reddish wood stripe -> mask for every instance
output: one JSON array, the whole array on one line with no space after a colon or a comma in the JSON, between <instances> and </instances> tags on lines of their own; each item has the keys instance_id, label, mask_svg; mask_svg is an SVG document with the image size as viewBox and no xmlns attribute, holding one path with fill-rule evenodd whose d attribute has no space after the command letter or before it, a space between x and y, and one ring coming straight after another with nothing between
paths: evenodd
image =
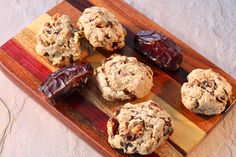
<instances>
[{"instance_id":1,"label":"reddish wood stripe","mask_svg":"<svg viewBox=\"0 0 236 157\"><path fill-rule=\"evenodd\" d=\"M137 12L122 1L98 0L90 0L94 5L103 6L107 8L117 16L123 24L129 28L128 33L128 37L126 38L127 46L118 52L128 56L135 56L142 62L144 62L154 69L154 85L152 92L156 94L199 127L203 129L208 134L225 115L225 113L210 117L205 117L194 114L185 109L181 103L180 91L181 84L189 73L183 69L190 71L197 67L200 68L212 68L224 76L235 87L235 80L214 65L175 37L153 22ZM35 62L32 59L40 59L33 53L29 53L28 49L34 50L34 46L30 47L25 46L22 38L13 38L13 42L15 42L16 46L12 48L11 45L4 45L0 54L0 59L3 64L0 65L3 68L13 81L19 83L19 87L26 90L27 93L36 96L35 100L40 102L48 111L52 113L69 127L76 133L82 137L85 137L89 143L97 148L99 152L104 152L110 156L115 156L119 154L123 157L122 151L116 151L110 147L107 141L106 122L109 117L101 111L108 112L106 107L98 105L96 101L100 94L98 94L94 101L93 97L88 99L86 94L95 94L89 89L85 94L73 93L78 95L69 97L76 100L68 100L65 102L58 102L56 106L52 106L40 97L36 91L40 82L46 78L51 72L51 71L46 68L46 70ZM182 64L184 68L174 73L173 72L169 73L158 68L153 64L147 61L138 53L134 51L133 34L144 28L149 29L157 29L172 39L179 45L181 46L184 52L184 60ZM85 2L79 2L75 0L71 0L77 5L81 5L79 10L69 3L65 1L48 12L51 16L56 13L67 14L71 17L74 24L76 23L83 9L88 7L84 5ZM182 147L178 146L169 139L168 147L174 154L174 147L185 155L185 152L181 151L181 149L191 151L187 148L184 137L192 131L180 134L180 138L174 135L172 139ZM28 54L18 55L19 48L22 48ZM196 142L195 137L199 136L193 132L189 137L193 137L192 142ZM166 152L165 149L160 149L161 154ZM35 32L39 28L30 28ZM35 76L43 72L46 75ZM108 57L111 53L103 52ZM87 85L95 85L92 81ZM232 89L235 96L235 88ZM178 123L179 117L175 117ZM30 44L31 40L26 42ZM43 66L47 64L41 63ZM89 103L90 99L93 103ZM166 148L164 144L162 148ZM23 34L23 39L26 34ZM90 106L94 107L92 110ZM31 59L28 55L32 57Z\"/></svg>"},{"instance_id":2,"label":"reddish wood stripe","mask_svg":"<svg viewBox=\"0 0 236 157\"><path fill-rule=\"evenodd\" d=\"M75 109L79 111L81 115L87 119L91 125L98 129L105 135L107 135L106 126L106 122L108 121L109 117L110 116L108 116L85 98L78 93L79 92L75 92L72 94L67 98L66 97L66 102L70 105Z\"/></svg>"},{"instance_id":3,"label":"reddish wood stripe","mask_svg":"<svg viewBox=\"0 0 236 157\"><path fill-rule=\"evenodd\" d=\"M136 57L139 61L143 62L151 67L154 73L154 85L152 89L153 92L164 100L169 104L199 127L205 131L207 132L212 124L213 124L218 120L217 115L215 119L209 120L209 118L207 124L202 117L196 115L188 110L182 105L181 101L180 88L182 83L186 81L186 78L188 74L188 72L181 68L177 71L175 72L171 72L163 71L152 63L146 59L141 55L137 52L134 51L134 45L133 40L134 34L132 38L133 33L129 31L127 36L126 39L126 43L127 43L131 45L126 46L122 49L118 51L113 52L115 53L119 53L128 56L132 56ZM79 2L75 0L69 0L74 6L75 8L80 9L79 13L85 9L80 6L87 7L94 6L90 2L84 1ZM105 56L106 57L108 57L112 54L108 52L101 49L97 50ZM70 13L63 10L63 8L61 8L57 11L62 11L62 13L66 13L70 15ZM175 97L171 97L171 95L175 95ZM50 15L54 15L50 12L49 13ZM74 19L78 19L79 15L78 16ZM113 8L112 6L110 9ZM84 4L79 4L82 3Z\"/></svg>"},{"instance_id":4,"label":"reddish wood stripe","mask_svg":"<svg viewBox=\"0 0 236 157\"><path fill-rule=\"evenodd\" d=\"M5 51L7 54L13 58L20 64L25 68L28 70L36 77L40 80L42 81L46 79L47 77L51 72L50 70L49 70L43 65L29 54L30 53L24 52L27 50L25 50L19 45L11 39L8 41L3 45L2 45L1 49ZM22 57L23 56L25 57Z\"/></svg>"},{"instance_id":5,"label":"reddish wood stripe","mask_svg":"<svg viewBox=\"0 0 236 157\"><path fill-rule=\"evenodd\" d=\"M217 115L213 117L215 118L210 118L206 119L191 112L184 107L181 102L181 97L180 92L181 84L186 81L186 77L189 73L185 70L180 68L178 71L174 72L169 72L160 70L160 69L149 61L148 61L142 56L138 53L134 51L134 47L133 38L131 38L129 34L131 32L128 32L128 37L127 35L126 42L132 45L130 46L126 46L122 49L116 52L123 54L127 56L133 56L135 57L142 62L143 62L151 67L154 73L154 85L152 89L153 92L164 100L191 121L206 132L208 132L211 127L221 118L221 115ZM77 16L72 20L77 21L81 13L85 8L80 7L82 6L85 7L85 6L89 7L93 5L89 2L79 2L75 0L69 0L69 4L73 3L72 4L76 9L80 9L77 14ZM116 6L120 6L119 5L112 7L116 4L110 4L110 2L109 1L108 5L112 5L108 8L119 13L122 12L121 16L125 16L125 13ZM101 53L106 57L110 56L112 54L100 49L97 50ZM66 11L62 6L61 8L57 10L57 12L64 13L70 15L70 12ZM103 2L98 0L97 4L102 6ZM136 27L137 23L133 22L132 26L128 26L131 27ZM56 13L55 11L51 12L50 10L49 14L52 15ZM125 22L126 25L129 25L129 23ZM107 0L106 3L106 7L108 7L107 4ZM133 28L136 30L137 32L137 28ZM115 7L117 9L112 9ZM122 3L124 2L120 2L118 3ZM123 21L124 19L120 20ZM129 19L132 20L134 19ZM133 49L132 47L133 44ZM187 55L186 53L185 56Z\"/></svg>"},{"instance_id":6,"label":"reddish wood stripe","mask_svg":"<svg viewBox=\"0 0 236 157\"><path fill-rule=\"evenodd\" d=\"M4 44L1 48L10 56L13 58L20 64L28 71L33 74L36 78L43 82L52 72L48 69L42 64L28 53L21 47L15 42L12 40L10 40ZM106 134L106 123L109 118L109 117L100 110L94 105L93 105L86 99L80 95L77 94L72 96L67 99L67 102L81 113L81 115L87 119L88 119L91 124L94 124L94 127L99 129L99 130L105 134ZM77 103L79 99L80 103ZM74 98L72 97L77 96ZM82 104L84 105L79 105Z\"/></svg>"},{"instance_id":7,"label":"reddish wood stripe","mask_svg":"<svg viewBox=\"0 0 236 157\"><path fill-rule=\"evenodd\" d=\"M135 50L134 40L135 34L129 29L123 25L127 31L126 44L127 45L135 51L137 52L135 52L132 53L132 56L134 56L139 60L152 66L153 68L151 69L157 68L157 66L153 64L152 64L146 59ZM181 84L183 84L185 81L188 74L188 72L184 69L181 67L175 72L166 72L166 74L167 74L175 80ZM83 12L85 8L91 7L95 5L88 1L69 0L68 0L67 1L82 12ZM100 50L101 54L102 52L104 56L109 57L110 55L111 54L104 51L105 50ZM148 28L138 26L136 27L139 27L140 31ZM121 54L125 54L125 52L121 50L120 49ZM119 53L119 51L118 51L114 53ZM162 69L158 68L158 69L163 71Z\"/></svg>"},{"instance_id":8,"label":"reddish wood stripe","mask_svg":"<svg viewBox=\"0 0 236 157\"><path fill-rule=\"evenodd\" d=\"M107 120L108 121L109 117L103 112L93 104L86 99L77 92L74 93L66 98L66 103L69 105L79 113L90 126L98 130L103 134L107 136L106 125ZM51 73L52 72L48 69L42 64L28 53L13 40L10 40L4 44L1 48L3 50L20 64L28 71L34 75L35 77L41 81L44 81ZM158 157L158 155L154 153L151 154L146 156L155 157L153 156ZM138 155L133 155L136 156L140 156Z\"/></svg>"}]
</instances>

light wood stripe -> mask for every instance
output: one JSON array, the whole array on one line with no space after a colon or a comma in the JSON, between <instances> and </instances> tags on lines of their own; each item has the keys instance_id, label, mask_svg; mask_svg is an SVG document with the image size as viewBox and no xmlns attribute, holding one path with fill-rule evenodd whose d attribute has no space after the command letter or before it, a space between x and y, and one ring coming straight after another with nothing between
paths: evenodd
<instances>
[{"instance_id":1,"label":"light wood stripe","mask_svg":"<svg viewBox=\"0 0 236 157\"><path fill-rule=\"evenodd\" d=\"M152 92L146 97L135 101L133 102L136 103L148 100L153 100L159 103L172 117L174 121L174 134L169 138L184 150L184 151L189 152L204 138L205 134L205 132L192 122L176 110L170 105L163 100ZM86 88L80 93L85 96L94 104L99 108L104 111L110 116L112 115L112 111L116 105L115 102L101 101L101 98L98 96L102 94L99 93L97 88L93 86L86 86L89 88ZM97 67L101 61L105 59L106 58L102 55L97 53L94 57L94 59L88 60L93 66Z\"/></svg>"},{"instance_id":2,"label":"light wood stripe","mask_svg":"<svg viewBox=\"0 0 236 157\"><path fill-rule=\"evenodd\" d=\"M47 103L46 107L52 109L58 113L63 114L67 113L69 115L61 117L66 119L68 118L72 118L70 122L80 128L76 128L81 130L81 126L86 125L89 129L89 131L100 135L100 139L93 142L95 143L100 140L102 140L101 142L105 143L105 145L100 145L104 150L103 146L107 145L110 147L106 149L106 151L112 149L108 144L107 141L106 131L106 123L109 117L105 113L98 109L95 105L88 101L85 97L81 96L76 92L66 98L65 102L58 102L56 106L52 106L52 105ZM2 53L0 53L0 57L6 52L11 57L15 59L11 63L7 68L10 66L16 68L18 63L26 69L26 70L31 73L27 75L23 75L23 77L30 77L22 80L27 81L32 78L36 78L42 81L46 79L48 74L52 72L25 51L20 45L12 40L10 40L1 48L5 51ZM11 69L11 72L7 72L9 73L14 72L20 79L22 75L22 71L15 71ZM0 58L5 64L11 59L3 60L7 57ZM31 82L27 85L23 87L27 87L25 88L32 87ZM91 133L85 134L85 136L90 136ZM34 93L39 97L40 97L39 93ZM153 153L148 156L156 156ZM35 99L37 100L41 100L45 101L45 99ZM30 92L34 92L38 89L33 89L34 90ZM33 73L33 76L29 75ZM103 134L102 136L101 131Z\"/></svg>"},{"instance_id":3,"label":"light wood stripe","mask_svg":"<svg viewBox=\"0 0 236 157\"><path fill-rule=\"evenodd\" d=\"M205 132L198 127L176 110L157 96L152 92L151 92L149 96L143 99L139 100L135 102L151 99L157 102L170 113L174 120L175 125L174 128L175 130L173 134L170 139L185 151L190 152L202 139L205 135ZM35 22L26 28L29 28L22 31L22 32L17 34L14 38L20 44L29 51L26 51L31 54L35 58L48 68L53 71L56 69L52 66L51 66L49 62L45 61L42 57L38 56L34 50L35 44L35 35L42 25L41 23L47 22L50 18L49 14L44 14L37 19ZM105 100L101 99L101 95L97 88L93 86L95 82L90 84L80 92L84 97L88 98L88 100L94 104L108 115L111 116L115 107L121 103L119 102L109 102ZM100 53L97 52L92 55L86 58L86 61L90 62L93 66L95 68L102 64L100 62L106 58ZM95 81L93 77L92 81Z\"/></svg>"},{"instance_id":4,"label":"light wood stripe","mask_svg":"<svg viewBox=\"0 0 236 157\"><path fill-rule=\"evenodd\" d=\"M196 115L188 110L182 105L180 95L180 90L181 84L172 78L174 78L179 77L177 76L172 77L169 75L175 75L174 73L168 74L155 66L148 61L144 59L144 57L138 54L133 48L133 35L132 37L133 32L129 31L126 40L127 45L122 49L118 51L120 53L127 56L134 56L144 63L149 65L153 70L155 75L154 78L155 85L152 89L153 92L156 93L160 94L160 97L164 100L169 104L170 104L177 110L206 132L208 132L211 127L219 120L220 116L216 116L213 118L206 120L204 117ZM69 2L63 1L63 5L57 6L56 9L51 10L47 13L50 15L53 15L57 13L70 15L75 23L81 14L81 10L92 5L94 5L87 1L84 1L70 0L71 3L73 3L73 7ZM111 7L112 3L109 2L110 8L107 8L115 11L112 12L115 12L120 11L116 9L114 10L112 6ZM99 51L107 57L111 54L104 51ZM119 21L121 17L122 19L123 14L119 16L119 13L115 13L118 15ZM170 96L166 94L170 91L170 89L172 93ZM104 3L104 7L108 6ZM122 24L127 25L127 22ZM180 76L183 77L181 72ZM119 0L117 3L121 3ZM132 31L133 31L132 27L130 27ZM68 10L69 7L71 11ZM135 26L135 22L133 22L133 23ZM71 13L73 10L73 14ZM74 8L77 7L78 9ZM178 73L180 72L179 70ZM174 96L171 95L176 95Z\"/></svg>"},{"instance_id":5,"label":"light wood stripe","mask_svg":"<svg viewBox=\"0 0 236 157\"><path fill-rule=\"evenodd\" d=\"M20 32L16 34L13 38L15 40L25 49L26 49L28 53L29 53L40 62L46 66L49 70L54 71L58 69L58 68L52 66L48 60L43 57L38 55L35 50L36 40L35 36L45 22L47 22L51 20L50 16L47 14L43 14L35 20L35 21Z\"/></svg>"},{"instance_id":6,"label":"light wood stripe","mask_svg":"<svg viewBox=\"0 0 236 157\"><path fill-rule=\"evenodd\" d=\"M108 154L112 154L116 156L120 156L120 153L112 149L106 141L106 136L102 135L99 131L106 132L106 126L105 124L108 118L105 114L93 105L80 96L79 98L74 96L75 101L72 99L69 99L66 103L55 106L51 105L47 102L46 104L41 104L51 113L52 113L64 123L77 133L77 135L82 133L84 135L80 138L90 138L89 144L96 145L96 147L100 147L99 152L104 153L104 150ZM41 67L42 71L41 70L36 72L36 75L32 75L34 68L33 67L36 60L31 56L31 61L29 58L26 62L29 63L33 63L32 66L25 66L26 64L21 63L25 63L24 60L18 59L17 58L22 56L24 58L24 54L28 55L22 48L17 46L19 45L10 40L11 42L8 41L0 50L0 69L7 73L5 74L12 75L11 80L14 76L14 83L16 83L24 90L33 98L37 101L42 101L46 102L45 99L40 98L40 96L37 91L38 86L43 79L41 78L48 76L43 72L49 70L44 67ZM71 115L68 116L61 116L66 113ZM83 103L82 107L77 103ZM94 138L93 144L90 140ZM73 109L71 108L72 104L75 108ZM79 128L75 129L75 124ZM95 115L90 116L92 112ZM21 87L20 84L25 84ZM77 100L80 100L83 99L82 102ZM69 100L73 100L71 103ZM15 76L11 73L16 74ZM18 47L18 50L15 48ZM83 116L79 115L82 114Z\"/></svg>"},{"instance_id":7,"label":"light wood stripe","mask_svg":"<svg viewBox=\"0 0 236 157\"><path fill-rule=\"evenodd\" d=\"M37 34L43 25L47 22L52 22L51 16L50 16L46 13L43 14L36 19L29 25L26 27L33 32L35 34Z\"/></svg>"},{"instance_id":8,"label":"light wood stripe","mask_svg":"<svg viewBox=\"0 0 236 157\"><path fill-rule=\"evenodd\" d=\"M194 147L205 137L206 133L196 125L172 107L159 97L152 92L151 92L148 97L135 101L138 102L148 100L152 100L159 103L166 111L170 114L174 121L174 132L170 139L185 151L188 153L191 152Z\"/></svg>"},{"instance_id":9,"label":"light wood stripe","mask_svg":"<svg viewBox=\"0 0 236 157\"><path fill-rule=\"evenodd\" d=\"M25 29L19 33L4 47L6 51L0 50L0 59L2 63L0 67L4 67L7 72L15 82L24 82L22 87L27 89L32 88L35 95L39 96L36 92L39 84L42 80L46 79L47 75L56 70L44 57L37 55L34 49L36 43L35 36L45 22L51 21L50 15L57 13L66 14L72 18L72 22L75 24L83 9L93 4L88 1L69 0L73 5L65 1L51 10L48 14L44 14L38 18L30 25ZM177 94L181 81L176 82L176 76L172 76L164 72L159 71L153 68L155 75L154 79L155 85L148 96L140 100L132 101L135 103L151 99L157 102L173 117L174 123L174 132L170 139L154 152L161 156L181 156L181 154L189 153L215 126L225 115L225 113L209 118L193 114L189 112L182 106ZM57 112L60 114L59 118L66 123L70 123L70 127L79 134L86 120L91 121L91 126L86 124L87 132L82 135L87 137L95 133L99 134L106 131L106 119L107 115L111 116L115 108L125 102L110 102L103 99L100 92L96 86L95 78L92 78L91 82L84 87L79 93L90 102L92 108L86 107L87 104L78 97L72 97L74 102L82 104L74 104L79 110L85 114L85 121L79 119L76 109L69 109L70 106L65 103L55 109L46 102L46 108L51 108L50 112ZM175 37L156 24L137 12L121 1L90 0L94 3L104 7L115 14L124 25L129 29L127 39L126 37L127 46L119 51L122 54L135 56L140 59L133 51L133 33L142 29L155 29L159 30L168 36L183 48L185 52L185 57L182 65L186 69L190 70L196 66L212 68L220 73L224 76L235 86L235 80L229 76L206 59L197 53ZM106 140L106 135L101 136L96 136L99 138L89 137L88 141L94 145L99 145L101 152L107 151L110 156L118 155L112 152L118 153L109 146ZM98 67L103 59L109 55L101 51L95 52L84 60L91 63L94 68ZM90 115L90 110L94 115L86 118L87 115ZM19 71L19 67L24 66L23 71ZM170 89L175 91L168 95ZM179 74L183 79L186 75ZM42 101L42 99L37 98L36 100ZM97 109L102 112L96 113ZM98 119L102 117L106 117L105 119ZM94 132L93 128L97 128L97 130ZM12 51L6 54L7 50ZM236 87L233 91L235 94ZM16 49L18 45L20 49ZM84 104L83 108L79 108ZM121 153L120 156L125 155ZM141 61L144 61L141 57ZM37 78L40 78L40 82ZM177 82L178 86L175 86ZM24 69L25 67L28 71Z\"/></svg>"},{"instance_id":10,"label":"light wood stripe","mask_svg":"<svg viewBox=\"0 0 236 157\"><path fill-rule=\"evenodd\" d=\"M162 157L179 157L183 156L183 155L176 151L176 150L172 145L167 142L165 142L155 150L155 153Z\"/></svg>"}]
</instances>

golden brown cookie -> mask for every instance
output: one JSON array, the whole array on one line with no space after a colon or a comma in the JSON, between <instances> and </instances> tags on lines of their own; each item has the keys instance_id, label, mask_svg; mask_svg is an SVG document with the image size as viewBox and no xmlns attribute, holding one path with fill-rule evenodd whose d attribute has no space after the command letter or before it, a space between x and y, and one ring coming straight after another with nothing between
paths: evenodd
<instances>
[{"instance_id":1,"label":"golden brown cookie","mask_svg":"<svg viewBox=\"0 0 236 157\"><path fill-rule=\"evenodd\" d=\"M119 49L125 46L125 42L124 42L126 34L126 31L116 17L106 9L101 7L94 6L94 7L89 8L85 9L82 15L79 19L77 24L83 32L85 37L94 48L96 48L100 47L105 49L109 51L113 51L114 50Z\"/></svg>"},{"instance_id":2,"label":"golden brown cookie","mask_svg":"<svg viewBox=\"0 0 236 157\"><path fill-rule=\"evenodd\" d=\"M104 99L112 101L117 100L125 100L135 98L141 98L147 95L150 91L153 85L153 73L150 67L138 61L136 58L123 56L116 54L115 54L103 61L101 66L96 69L96 77L98 84L98 86L103 95Z\"/></svg>"},{"instance_id":3,"label":"golden brown cookie","mask_svg":"<svg viewBox=\"0 0 236 157\"><path fill-rule=\"evenodd\" d=\"M60 66L64 66L74 62L83 60L81 59L86 56L86 51L83 51L82 45L83 45L82 33L71 25L71 21L69 16L65 15L61 15L56 14L56 15L52 17L52 22L45 23L44 25L38 33L36 37L37 41L37 43L35 49L38 54L42 56L44 56L53 64L51 65Z\"/></svg>"},{"instance_id":4,"label":"golden brown cookie","mask_svg":"<svg viewBox=\"0 0 236 157\"><path fill-rule=\"evenodd\" d=\"M226 81L226 79L221 76L210 69L205 70L203 69L195 69L187 76L188 82L184 83L181 89L182 103L183 101L184 106L193 112L208 115L219 114L223 111L224 111L227 103L230 103L232 94L232 88L230 84Z\"/></svg>"},{"instance_id":5,"label":"golden brown cookie","mask_svg":"<svg viewBox=\"0 0 236 157\"><path fill-rule=\"evenodd\" d=\"M138 153L143 155L152 153L157 147L161 145L163 141L167 139L173 132L173 121L169 114L156 103L152 101L147 101L142 103L136 104L127 103L118 110L115 113L113 117L111 117L107 123L108 141L112 147L119 149L123 149L124 152L128 154Z\"/></svg>"}]
</instances>

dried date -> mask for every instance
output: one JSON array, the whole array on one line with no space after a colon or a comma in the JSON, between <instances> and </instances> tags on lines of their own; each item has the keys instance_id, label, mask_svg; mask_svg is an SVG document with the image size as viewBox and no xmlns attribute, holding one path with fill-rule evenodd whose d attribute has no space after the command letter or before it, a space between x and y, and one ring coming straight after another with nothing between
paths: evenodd
<instances>
[{"instance_id":1,"label":"dried date","mask_svg":"<svg viewBox=\"0 0 236 157\"><path fill-rule=\"evenodd\" d=\"M84 85L87 81L93 74L93 70L94 71L92 67L89 63L84 63L80 64L71 64L62 68L55 72L51 74L45 82L40 85L39 90L40 91L49 98L52 99L57 99L69 94L76 90L80 87Z\"/></svg>"},{"instance_id":2,"label":"dried date","mask_svg":"<svg viewBox=\"0 0 236 157\"><path fill-rule=\"evenodd\" d=\"M138 32L134 39L136 48L137 50L160 67L165 70L173 71L179 68L180 65L183 57L181 49L170 39L167 37L161 34L160 32L152 30L148 30L144 31Z\"/></svg>"}]
</instances>

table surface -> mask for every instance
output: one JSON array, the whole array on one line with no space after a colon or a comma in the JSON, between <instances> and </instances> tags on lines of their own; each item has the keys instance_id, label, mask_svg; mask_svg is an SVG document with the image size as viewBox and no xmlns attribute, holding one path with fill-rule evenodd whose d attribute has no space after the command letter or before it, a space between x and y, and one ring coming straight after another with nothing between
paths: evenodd
<instances>
[{"instance_id":1,"label":"table surface","mask_svg":"<svg viewBox=\"0 0 236 157\"><path fill-rule=\"evenodd\" d=\"M236 1L232 0L217 0L212 1L200 0L194 0L190 1L186 0L179 1L169 0L145 0L125 0L131 5L185 42L191 47L220 67L231 75L236 79L236 14L235 10L236 6ZM0 156L7 157L16 156L52 156L56 157L67 156L73 157L78 156L102 156L91 147L78 137L27 95L13 83L1 72L0 73L0 134ZM0 0L0 37L0 45L1 45L41 14L57 4L59 0L32 0L19 1L15 0ZM199 146L189 155L193 157L204 156L236 156L236 121L236 106L225 118Z\"/></svg>"}]
</instances>

